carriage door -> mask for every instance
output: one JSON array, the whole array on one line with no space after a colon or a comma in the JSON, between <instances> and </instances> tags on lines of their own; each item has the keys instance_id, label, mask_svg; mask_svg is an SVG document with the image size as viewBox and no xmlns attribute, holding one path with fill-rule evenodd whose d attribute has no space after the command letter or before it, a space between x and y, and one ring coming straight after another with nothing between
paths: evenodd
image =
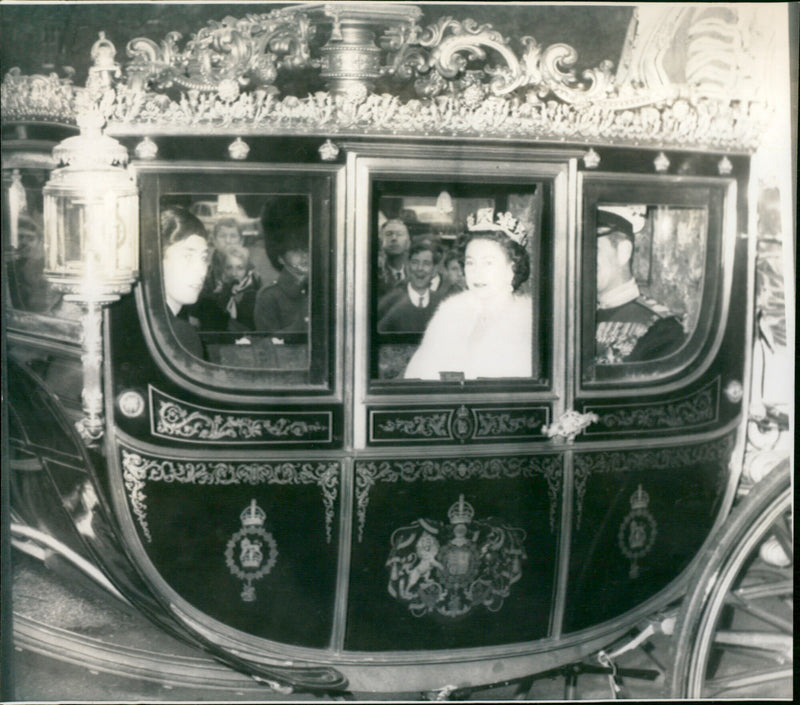
<instances>
[{"instance_id":1,"label":"carriage door","mask_svg":"<svg viewBox=\"0 0 800 705\"><path fill-rule=\"evenodd\" d=\"M746 244L736 237L737 208L735 179L697 173L689 176L607 173L582 174L580 190L578 305L574 313L577 346L574 374L577 384L575 408L587 425L575 440L572 467L571 535L564 632L573 632L611 619L673 584L708 536L729 487L729 465L741 412L746 323ZM708 160L708 172L716 173L716 161Z\"/></svg>"},{"instance_id":2,"label":"carriage door","mask_svg":"<svg viewBox=\"0 0 800 705\"><path fill-rule=\"evenodd\" d=\"M354 273L352 309L354 490L349 605L345 648L368 650L468 647L535 640L551 634L555 611L564 453L552 443L543 430L564 411L565 384L568 156L524 150L419 146L389 147L353 145L347 165L355 195L348 205L348 246ZM522 244L529 271L516 290L517 313L499 310L491 324L509 332L508 338L485 341L474 367L465 366L452 355L420 363L421 345L430 321L439 314L457 329L474 323L467 301L459 236L482 218L495 222L502 217ZM447 565L427 565L407 576L405 551L426 551L445 556ZM489 536L501 541L497 561L489 566ZM413 290L421 278L429 291L417 302ZM521 313L521 324L503 327L504 318ZM431 632L432 619L445 625Z\"/></svg>"}]
</instances>

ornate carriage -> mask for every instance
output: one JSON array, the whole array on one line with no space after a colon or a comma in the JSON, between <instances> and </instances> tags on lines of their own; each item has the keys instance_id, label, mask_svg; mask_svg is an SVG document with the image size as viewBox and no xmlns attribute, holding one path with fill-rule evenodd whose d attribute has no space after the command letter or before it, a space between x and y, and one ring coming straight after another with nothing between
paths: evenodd
<instances>
[{"instance_id":1,"label":"ornate carriage","mask_svg":"<svg viewBox=\"0 0 800 705\"><path fill-rule=\"evenodd\" d=\"M755 211L764 167L753 155L773 115L758 64L742 66L743 50L768 52L769 42L749 7L635 7L618 69L608 61L579 72L573 47L505 37L490 25L443 16L424 24L420 6L384 3L324 3L281 7L210 22L186 40L176 33L128 41L124 63L105 35L94 44L85 87L56 76L6 74L2 95L9 406L9 475L15 538L57 545L150 618L240 671L296 692L451 690L513 680L584 659L691 593L678 624L675 694L700 693L724 601L767 540L776 556L741 601L791 594L788 449L783 453L786 407L748 403L765 345L753 293L757 232L770 239ZM469 212L486 207L509 212L526 227L533 340L530 377L472 379L444 370L437 381L405 379L402 373L421 336L420 330L382 331L379 321L380 225L400 217L412 235L450 246ZM203 353L192 352L178 334L163 287L161 211L172 206L202 212L209 230L225 215L250 226L245 242L263 284L279 277L272 249L278 231L292 227L310 256L303 326L290 332L195 325ZM595 346L597 218L602 210L626 213L636 225L633 272L641 292L667 306L686 332L680 349L648 361L599 360ZM19 253L25 222L45 228L43 263L34 282ZM783 617L741 644L749 648L770 632L769 655L791 662L791 630ZM550 8L549 13L599 12L598 8ZM523 26L534 7L518 7L514 16ZM788 675L785 664L752 678Z\"/></svg>"}]
</instances>

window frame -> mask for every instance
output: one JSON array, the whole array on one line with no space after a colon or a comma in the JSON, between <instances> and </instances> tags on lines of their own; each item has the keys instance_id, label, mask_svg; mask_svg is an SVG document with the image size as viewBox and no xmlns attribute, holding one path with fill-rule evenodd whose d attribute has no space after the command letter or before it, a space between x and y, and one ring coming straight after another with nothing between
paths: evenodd
<instances>
[{"instance_id":1,"label":"window frame","mask_svg":"<svg viewBox=\"0 0 800 705\"><path fill-rule=\"evenodd\" d=\"M142 271L141 285L137 289L137 302L144 333L156 363L174 381L191 390L223 399L241 399L242 395L293 397L338 394L339 343L341 322L336 315L341 293L334 274L341 266L337 237L341 168L335 165L244 164L231 165L208 162L135 162L141 193L140 216ZM223 193L279 195L308 195L311 213L309 226L311 274L309 303L311 308L310 358L308 370L289 370L228 367L195 357L179 344L170 327L164 295L159 216L162 196L182 194L205 195L209 193ZM200 188L191 184L200 179Z\"/></svg>"},{"instance_id":2,"label":"window frame","mask_svg":"<svg viewBox=\"0 0 800 705\"><path fill-rule=\"evenodd\" d=\"M557 351L564 348L567 332L561 324L559 312L566 297L565 277L566 265L568 175L573 154L564 152L513 150L502 148L475 150L465 160L463 150L442 147L419 150L412 146L398 154L388 155L387 150L365 149L350 155L357 191L353 218L358 250L356 280L357 297L355 315L357 323L355 341L356 398L366 403L379 402L401 403L412 399L416 402L488 400L519 397L551 400L563 396L563 362ZM549 191L544 200L542 231L549 229L549 251L539 250L539 261L549 267L542 278L552 284L546 301L537 312L539 337L549 332L548 347L540 353L539 378L522 379L506 378L444 382L404 380L400 383L372 378L372 325L369 301L373 291L372 271L377 241L372 210L374 182L417 181L499 184L510 186L521 182L545 184Z\"/></svg>"},{"instance_id":3,"label":"window frame","mask_svg":"<svg viewBox=\"0 0 800 705\"><path fill-rule=\"evenodd\" d=\"M581 175L579 186L579 254L575 319L576 341L574 374L581 397L606 396L611 392L628 391L632 394L645 394L655 388L682 386L699 377L714 360L724 334L732 279L737 217L736 180L732 178L647 175L595 172ZM696 326L678 350L662 358L644 362L630 362L593 366L596 299L596 251L595 220L598 204L645 204L652 206L703 207L708 212L703 284Z\"/></svg>"}]
</instances>

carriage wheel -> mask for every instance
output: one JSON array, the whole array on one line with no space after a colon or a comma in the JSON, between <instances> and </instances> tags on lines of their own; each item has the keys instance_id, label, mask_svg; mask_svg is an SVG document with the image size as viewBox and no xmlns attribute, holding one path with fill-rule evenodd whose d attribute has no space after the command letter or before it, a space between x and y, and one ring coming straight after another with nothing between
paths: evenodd
<instances>
[{"instance_id":1,"label":"carriage wheel","mask_svg":"<svg viewBox=\"0 0 800 705\"><path fill-rule=\"evenodd\" d=\"M721 531L720 539L707 549L700 564L700 573L681 609L675 632L675 658L671 684L672 696L678 698L751 697L792 697L793 599L793 538L791 482L788 458L772 470L733 511Z\"/></svg>"}]
</instances>

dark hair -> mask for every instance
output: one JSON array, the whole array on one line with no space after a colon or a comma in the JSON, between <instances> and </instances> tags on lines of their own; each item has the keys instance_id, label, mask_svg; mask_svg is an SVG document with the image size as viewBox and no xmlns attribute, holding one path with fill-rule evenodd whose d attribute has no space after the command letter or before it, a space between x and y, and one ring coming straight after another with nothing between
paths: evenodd
<instances>
[{"instance_id":1,"label":"dark hair","mask_svg":"<svg viewBox=\"0 0 800 705\"><path fill-rule=\"evenodd\" d=\"M282 271L285 268L282 260L288 252L295 250L309 251L307 225L300 228L288 229L276 233L267 241L266 248L266 252L269 259L274 268L278 271Z\"/></svg>"},{"instance_id":2,"label":"dark hair","mask_svg":"<svg viewBox=\"0 0 800 705\"><path fill-rule=\"evenodd\" d=\"M463 270L464 261L463 263L463 251L459 251L455 245L447 250L444 255L442 262L445 267L448 266L451 261L457 261Z\"/></svg>"},{"instance_id":3,"label":"dark hair","mask_svg":"<svg viewBox=\"0 0 800 705\"><path fill-rule=\"evenodd\" d=\"M413 239L409 248L408 253L408 258L419 252L428 251L432 252L434 265L438 265L442 257L442 249L436 240L431 237L422 236Z\"/></svg>"},{"instance_id":4,"label":"dark hair","mask_svg":"<svg viewBox=\"0 0 800 705\"><path fill-rule=\"evenodd\" d=\"M201 236L206 242L209 238L203 224L197 217L180 207L171 207L163 210L160 215L161 240L162 244L162 254L172 245L182 241L193 235Z\"/></svg>"},{"instance_id":5,"label":"dark hair","mask_svg":"<svg viewBox=\"0 0 800 705\"><path fill-rule=\"evenodd\" d=\"M481 231L469 231L460 235L457 240L456 247L460 255L461 263L465 258L465 253L467 246L472 240L483 239L495 242L503 248L512 266L513 272L512 287L515 292L530 277L530 261L526 248L501 231L483 230Z\"/></svg>"}]
</instances>

